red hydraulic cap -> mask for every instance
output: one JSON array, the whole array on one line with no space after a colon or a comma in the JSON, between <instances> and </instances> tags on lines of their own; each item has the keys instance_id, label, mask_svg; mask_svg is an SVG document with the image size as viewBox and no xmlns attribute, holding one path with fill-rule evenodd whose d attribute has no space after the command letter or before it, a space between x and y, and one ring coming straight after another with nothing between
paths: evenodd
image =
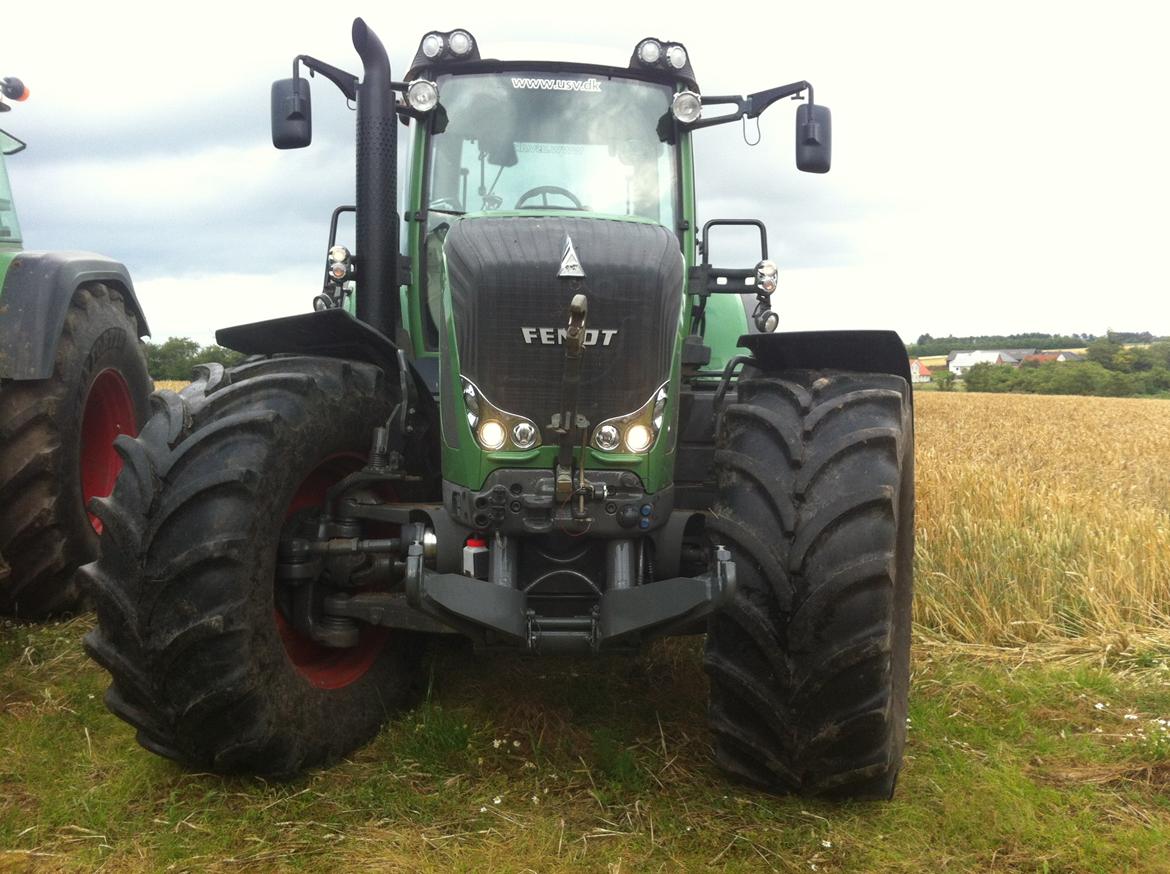
<instances>
[{"instance_id":1,"label":"red hydraulic cap","mask_svg":"<svg viewBox=\"0 0 1170 874\"><path fill-rule=\"evenodd\" d=\"M487 541L481 538L472 536L467 538L465 542L465 547L474 548L487 548Z\"/></svg>"}]
</instances>

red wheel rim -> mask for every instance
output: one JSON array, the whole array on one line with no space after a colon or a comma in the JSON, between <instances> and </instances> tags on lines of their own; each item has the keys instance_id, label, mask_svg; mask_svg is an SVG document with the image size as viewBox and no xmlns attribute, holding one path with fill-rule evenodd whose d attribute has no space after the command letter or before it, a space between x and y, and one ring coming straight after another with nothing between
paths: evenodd
<instances>
[{"instance_id":1,"label":"red wheel rim","mask_svg":"<svg viewBox=\"0 0 1170 874\"><path fill-rule=\"evenodd\" d=\"M113 446L114 441L119 434L138 435L133 401L128 385L120 373L111 368L100 372L90 388L85 402L81 431L80 466L82 499L93 528L99 535L103 529L101 520L87 510L91 499L110 495L122 466L122 459Z\"/></svg>"},{"instance_id":2,"label":"red wheel rim","mask_svg":"<svg viewBox=\"0 0 1170 874\"><path fill-rule=\"evenodd\" d=\"M287 656L297 672L318 689L339 689L357 682L372 668L388 639L389 629L370 626L362 627L357 646L345 648L326 647L301 632L286 620L277 607L274 611L276 625ZM354 455L338 455L328 459L318 466L300 485L289 504L286 519L300 510L323 504L327 488L364 465L364 459Z\"/></svg>"}]
</instances>

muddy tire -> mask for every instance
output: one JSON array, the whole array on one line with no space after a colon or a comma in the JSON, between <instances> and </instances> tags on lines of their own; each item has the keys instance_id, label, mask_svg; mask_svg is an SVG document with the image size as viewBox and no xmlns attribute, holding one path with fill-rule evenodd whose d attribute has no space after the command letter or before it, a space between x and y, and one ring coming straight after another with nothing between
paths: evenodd
<instances>
[{"instance_id":1,"label":"muddy tire","mask_svg":"<svg viewBox=\"0 0 1170 874\"><path fill-rule=\"evenodd\" d=\"M913 424L910 390L904 379L878 374L794 371L740 382L737 399L721 414L715 460L719 493L708 525L713 540L728 545L737 564L738 590L733 602L710 622L704 665L712 682L709 715L718 763L732 775L772 792L859 798L891 797L905 744L910 646L914 513Z\"/></svg>"},{"instance_id":2,"label":"muddy tire","mask_svg":"<svg viewBox=\"0 0 1170 874\"><path fill-rule=\"evenodd\" d=\"M118 441L126 466L112 497L97 503L104 526L102 559L83 570L93 591L99 626L86 637L86 651L113 676L105 701L112 712L136 728L139 743L155 753L201 769L285 776L336 760L371 738L411 690L413 641L408 636L367 628L357 648L327 649L299 636L280 613L274 588L280 535L288 519L319 506L325 487L362 464L373 428L387 420L396 386L387 386L382 370L366 364L305 357L280 357L249 362L227 371L217 365L200 369L196 382L178 394L162 391L153 398L154 412L138 439Z\"/></svg>"},{"instance_id":3,"label":"muddy tire","mask_svg":"<svg viewBox=\"0 0 1170 874\"><path fill-rule=\"evenodd\" d=\"M109 494L122 463L112 446L117 434L136 434L148 415L151 385L135 321L119 292L102 283L88 283L75 291L58 344L53 376L47 380L5 381L0 386L0 561L0 613L25 619L39 619L79 609L82 599L76 569L97 557L99 523L86 511L88 500Z\"/></svg>"}]
</instances>

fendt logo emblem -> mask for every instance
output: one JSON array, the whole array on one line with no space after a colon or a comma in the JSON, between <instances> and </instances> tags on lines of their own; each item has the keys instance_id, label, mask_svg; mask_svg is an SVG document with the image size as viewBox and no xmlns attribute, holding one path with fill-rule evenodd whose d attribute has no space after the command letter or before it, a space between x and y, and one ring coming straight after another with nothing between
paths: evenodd
<instances>
[{"instance_id":1,"label":"fendt logo emblem","mask_svg":"<svg viewBox=\"0 0 1170 874\"><path fill-rule=\"evenodd\" d=\"M572 243L571 237L566 235L565 244L560 269L558 276L562 278L585 278L585 273Z\"/></svg>"},{"instance_id":2,"label":"fendt logo emblem","mask_svg":"<svg viewBox=\"0 0 1170 874\"><path fill-rule=\"evenodd\" d=\"M521 327L525 344L562 345L565 341L567 333L567 328L535 327ZM618 332L618 329L586 329L584 346L609 346Z\"/></svg>"}]
</instances>

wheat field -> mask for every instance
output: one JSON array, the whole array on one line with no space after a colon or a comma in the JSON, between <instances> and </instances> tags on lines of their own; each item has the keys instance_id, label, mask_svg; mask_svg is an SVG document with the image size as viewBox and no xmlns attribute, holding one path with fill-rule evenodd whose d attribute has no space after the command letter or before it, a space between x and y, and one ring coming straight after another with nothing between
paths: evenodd
<instances>
[{"instance_id":1,"label":"wheat field","mask_svg":"<svg viewBox=\"0 0 1170 874\"><path fill-rule=\"evenodd\" d=\"M178 392L190 384L186 381L166 380L155 380L154 383L155 390L168 390Z\"/></svg>"},{"instance_id":2,"label":"wheat field","mask_svg":"<svg viewBox=\"0 0 1170 874\"><path fill-rule=\"evenodd\" d=\"M1008 646L1079 639L1090 650L1133 656L1170 637L1170 403L1155 400L1015 395L924 393L916 397L917 489L916 620L922 634L960 643Z\"/></svg>"}]
</instances>

